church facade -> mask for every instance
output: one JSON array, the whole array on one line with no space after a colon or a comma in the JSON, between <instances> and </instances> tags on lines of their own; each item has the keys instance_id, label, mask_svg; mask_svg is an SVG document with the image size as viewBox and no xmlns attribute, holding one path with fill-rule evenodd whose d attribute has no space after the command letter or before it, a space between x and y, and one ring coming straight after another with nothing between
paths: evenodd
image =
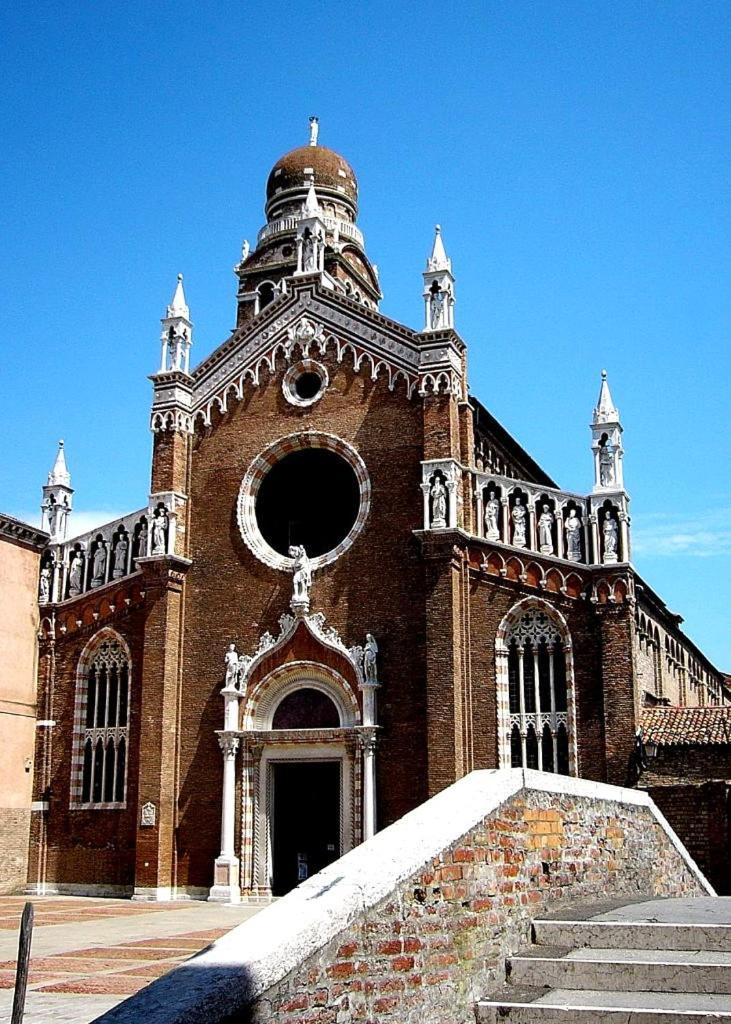
<instances>
[{"instance_id":1,"label":"church facade","mask_svg":"<svg viewBox=\"0 0 731 1024\"><path fill-rule=\"evenodd\" d=\"M47 727L37 732L29 884L40 891L131 894L139 898L267 899L283 892L472 769L521 765L621 784L636 784L644 768L643 715L648 707L725 707L729 682L681 631L679 622L632 565L629 499L624 483L622 425L604 373L591 422L592 492L582 495L561 489L467 389L467 346L455 329L455 281L439 228L424 273L424 327L416 331L381 314L379 281L357 224L358 188L353 170L342 157L319 144L314 118L309 143L277 160L266 183L266 223L237 265L237 322L231 336L192 369L193 327L181 277L162 323L159 371L153 375L151 489L143 507L81 536L73 535L73 489L62 446L43 492L44 526L51 538L41 558L38 702Z\"/></svg>"}]
</instances>

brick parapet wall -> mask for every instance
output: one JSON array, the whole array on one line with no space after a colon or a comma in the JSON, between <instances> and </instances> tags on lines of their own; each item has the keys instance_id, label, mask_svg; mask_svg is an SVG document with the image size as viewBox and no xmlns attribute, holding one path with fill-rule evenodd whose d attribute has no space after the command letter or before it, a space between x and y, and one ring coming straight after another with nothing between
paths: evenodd
<instances>
[{"instance_id":1,"label":"brick parapet wall","mask_svg":"<svg viewBox=\"0 0 731 1024\"><path fill-rule=\"evenodd\" d=\"M540 773L508 770L472 773L338 861L195 958L99 1019L107 1024L126 1024L143 1019L149 1024L255 1022L259 1024L348 1024L352 1022L466 1022L474 1019L474 1002L500 975L505 957L527 942L532 918L574 900L703 895L710 890L645 794Z\"/></svg>"}]
</instances>

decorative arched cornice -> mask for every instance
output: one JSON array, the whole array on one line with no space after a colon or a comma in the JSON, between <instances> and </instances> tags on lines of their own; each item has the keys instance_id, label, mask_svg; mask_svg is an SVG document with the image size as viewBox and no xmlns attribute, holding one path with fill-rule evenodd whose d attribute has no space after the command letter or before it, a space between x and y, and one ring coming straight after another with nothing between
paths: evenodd
<instances>
[{"instance_id":1,"label":"decorative arched cornice","mask_svg":"<svg viewBox=\"0 0 731 1024\"><path fill-rule=\"evenodd\" d=\"M559 609L549 602L539 597L528 596L516 602L504 616L497 630L495 644L497 653L507 653L509 635L512 628L516 626L525 612L532 610L543 612L551 619L562 638L564 650L568 653L572 650L571 636L566 618Z\"/></svg>"},{"instance_id":2,"label":"decorative arched cornice","mask_svg":"<svg viewBox=\"0 0 731 1024\"><path fill-rule=\"evenodd\" d=\"M357 698L352 688L344 677L334 669L313 661L301 660L279 665L257 682L243 703L241 726L242 730L271 730L274 713L281 700L296 690L305 687L315 689L327 695L334 702L339 715L341 727L352 727L359 724L361 716Z\"/></svg>"},{"instance_id":3,"label":"decorative arched cornice","mask_svg":"<svg viewBox=\"0 0 731 1024\"><path fill-rule=\"evenodd\" d=\"M270 632L265 632L260 638L256 651L251 655L239 655L239 685L242 693L246 694L249 685L264 662L284 650L293 639L298 628L304 628L318 645L335 654L339 659L343 659L360 688L363 684L363 646L346 647L335 627L325 626L325 615L320 612L309 615L293 615L285 612L279 617L280 635L275 638ZM265 676L272 675L270 670Z\"/></svg>"}]
</instances>

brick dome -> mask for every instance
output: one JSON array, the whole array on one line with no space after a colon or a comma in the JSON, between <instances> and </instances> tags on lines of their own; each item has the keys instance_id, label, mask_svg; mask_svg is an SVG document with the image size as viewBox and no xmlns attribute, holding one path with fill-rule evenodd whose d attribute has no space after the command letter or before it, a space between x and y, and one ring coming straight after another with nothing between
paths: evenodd
<instances>
[{"instance_id":1,"label":"brick dome","mask_svg":"<svg viewBox=\"0 0 731 1024\"><path fill-rule=\"evenodd\" d=\"M332 150L318 145L306 145L295 149L282 156L275 164L268 178L266 194L268 203L284 190L303 188L314 178L315 186L339 192L349 199L353 205L357 204L357 181L353 170L344 158Z\"/></svg>"}]
</instances>

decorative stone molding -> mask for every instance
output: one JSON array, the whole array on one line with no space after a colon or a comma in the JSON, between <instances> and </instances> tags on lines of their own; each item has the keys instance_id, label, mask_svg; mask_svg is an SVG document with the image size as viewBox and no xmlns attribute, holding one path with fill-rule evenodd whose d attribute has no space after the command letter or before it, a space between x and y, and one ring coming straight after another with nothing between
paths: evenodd
<instances>
[{"instance_id":1,"label":"decorative stone molding","mask_svg":"<svg viewBox=\"0 0 731 1024\"><path fill-rule=\"evenodd\" d=\"M293 637L298 625L302 622L312 636L322 645L344 656L353 668L359 686L365 685L363 666L363 647L358 645L347 647L334 627L326 626L324 613L319 612L295 616L284 612L279 619L280 634L276 638L267 631L260 638L255 652L251 655L239 654L239 690L245 694L250 679L263 658L276 649L280 649Z\"/></svg>"},{"instance_id":2,"label":"decorative stone molding","mask_svg":"<svg viewBox=\"0 0 731 1024\"><path fill-rule=\"evenodd\" d=\"M230 396L240 400L246 385L258 386L263 372L270 376L275 372L277 359L293 360L298 347L306 358L315 347L321 356L330 351L340 364L347 354L352 358L355 372L367 371L373 380L385 373L390 391L401 382L409 398L441 392L464 398L462 356L464 344L452 330L420 335L359 304L351 311L345 303L330 300L327 293L303 281L300 285L295 282L283 308L280 300L276 310L265 310L253 325L237 333L195 371L189 408L193 419L209 426L214 408L225 414Z\"/></svg>"},{"instance_id":3,"label":"decorative stone molding","mask_svg":"<svg viewBox=\"0 0 731 1024\"><path fill-rule=\"evenodd\" d=\"M256 500L262 480L276 462L290 452L310 448L327 449L340 455L354 471L360 491L360 503L356 520L346 537L332 550L309 560L313 571L332 563L352 545L362 529L369 514L371 502L371 483L365 464L357 451L345 441L333 435L311 430L289 435L279 439L262 451L253 461L246 472L240 486L237 504L237 516L240 533L244 542L257 559L274 569L291 572L294 564L293 557L283 555L276 551L266 542L259 529L256 517Z\"/></svg>"},{"instance_id":4,"label":"decorative stone molding","mask_svg":"<svg viewBox=\"0 0 731 1024\"><path fill-rule=\"evenodd\" d=\"M329 375L325 366L321 363L306 357L289 368L285 374L282 383L282 389L285 399L291 404L300 408L306 408L310 407L320 400L329 384ZM309 397L301 397L297 391L297 382L305 374L314 374L320 378L320 386L317 392Z\"/></svg>"}]
</instances>

